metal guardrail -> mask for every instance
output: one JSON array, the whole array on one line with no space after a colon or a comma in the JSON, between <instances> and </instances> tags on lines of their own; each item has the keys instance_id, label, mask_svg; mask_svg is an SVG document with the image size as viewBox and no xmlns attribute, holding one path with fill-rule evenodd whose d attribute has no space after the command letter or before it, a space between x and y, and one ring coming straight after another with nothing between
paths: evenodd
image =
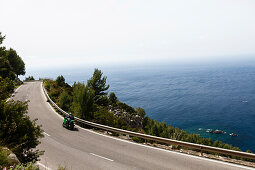
<instances>
[{"instance_id":1,"label":"metal guardrail","mask_svg":"<svg viewBox=\"0 0 255 170\"><path fill-rule=\"evenodd\" d=\"M209 146L181 141L165 138L154 136L139 133L120 129L103 125L88 121L75 117L75 121L83 124L91 126L97 128L109 131L127 135L141 138L154 141L163 143L171 145L177 145L193 149L196 149L201 151L201 153L206 152L210 152L217 153L245 158L251 159L255 160L255 154L244 152L237 151L220 148ZM42 87L44 92L46 96L53 106L59 110L59 111L65 115L69 114L63 110L59 107L52 101L47 93L46 88L45 90L44 86L42 81Z\"/></svg>"}]
</instances>

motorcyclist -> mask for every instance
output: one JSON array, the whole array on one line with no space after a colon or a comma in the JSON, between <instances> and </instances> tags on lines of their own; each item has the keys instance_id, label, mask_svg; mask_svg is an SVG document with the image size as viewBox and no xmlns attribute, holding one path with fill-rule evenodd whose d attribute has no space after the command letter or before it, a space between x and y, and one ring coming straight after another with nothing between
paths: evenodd
<instances>
[{"instance_id":1,"label":"motorcyclist","mask_svg":"<svg viewBox=\"0 0 255 170\"><path fill-rule=\"evenodd\" d=\"M69 113L69 115L65 117L67 121L68 126L70 122L70 120L74 120L74 115L73 117L72 113Z\"/></svg>"}]
</instances>

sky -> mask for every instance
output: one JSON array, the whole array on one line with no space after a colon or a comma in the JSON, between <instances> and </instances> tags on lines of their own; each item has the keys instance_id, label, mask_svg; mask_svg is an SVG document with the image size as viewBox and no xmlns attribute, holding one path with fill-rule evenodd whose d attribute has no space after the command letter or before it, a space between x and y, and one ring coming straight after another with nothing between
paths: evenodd
<instances>
[{"instance_id":1,"label":"sky","mask_svg":"<svg viewBox=\"0 0 255 170\"><path fill-rule=\"evenodd\" d=\"M121 64L165 62L188 62L219 60L245 60L251 58L255 58L255 0L249 0L136 0L45 0L1 0L0 21L0 32L7 36L4 45L15 49L25 62L27 68L72 67L80 65L107 64Z\"/></svg>"}]
</instances>

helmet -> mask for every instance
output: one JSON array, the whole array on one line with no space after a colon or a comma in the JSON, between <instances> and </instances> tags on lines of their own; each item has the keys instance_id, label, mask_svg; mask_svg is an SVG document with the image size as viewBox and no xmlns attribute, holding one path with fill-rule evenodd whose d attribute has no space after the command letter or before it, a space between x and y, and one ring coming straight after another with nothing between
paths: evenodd
<instances>
[{"instance_id":1,"label":"helmet","mask_svg":"<svg viewBox=\"0 0 255 170\"><path fill-rule=\"evenodd\" d=\"M69 115L72 116L72 113L70 111Z\"/></svg>"}]
</instances>

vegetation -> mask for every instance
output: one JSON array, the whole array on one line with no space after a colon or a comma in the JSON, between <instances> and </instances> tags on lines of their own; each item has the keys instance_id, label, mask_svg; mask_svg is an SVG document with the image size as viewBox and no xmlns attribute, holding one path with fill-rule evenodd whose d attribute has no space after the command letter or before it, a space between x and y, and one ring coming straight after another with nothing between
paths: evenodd
<instances>
[{"instance_id":1,"label":"vegetation","mask_svg":"<svg viewBox=\"0 0 255 170\"><path fill-rule=\"evenodd\" d=\"M16 76L20 75L24 75L25 73L25 65L23 61L20 56L18 56L17 52L11 48L8 50L6 50L6 52L5 59L8 60L13 72L14 72Z\"/></svg>"},{"instance_id":2,"label":"vegetation","mask_svg":"<svg viewBox=\"0 0 255 170\"><path fill-rule=\"evenodd\" d=\"M16 51L11 48L8 51L5 47L1 46L3 41L5 38L5 36L2 36L1 31L0 34L0 77L4 78L8 77L12 80L16 79L19 75L24 75L25 73L25 65L23 61Z\"/></svg>"},{"instance_id":3,"label":"vegetation","mask_svg":"<svg viewBox=\"0 0 255 170\"><path fill-rule=\"evenodd\" d=\"M27 111L28 107L27 102L15 101L10 101L8 102L2 102L0 106L0 117L1 115L0 124L0 143L4 146L8 147L17 157L21 162L26 163L35 160L39 157L42 152L33 149L40 143L38 138L43 137L41 127L35 124L36 120L30 121L28 114L27 116Z\"/></svg>"},{"instance_id":4,"label":"vegetation","mask_svg":"<svg viewBox=\"0 0 255 170\"><path fill-rule=\"evenodd\" d=\"M30 162L26 164L24 164L20 163L20 164L13 166L11 166L10 170L39 170L39 165L37 164L34 163L36 162Z\"/></svg>"},{"instance_id":5,"label":"vegetation","mask_svg":"<svg viewBox=\"0 0 255 170\"><path fill-rule=\"evenodd\" d=\"M0 168L2 169L4 167L10 166L11 164L9 158L8 160L8 156L7 152L2 149L2 147L0 147Z\"/></svg>"},{"instance_id":6,"label":"vegetation","mask_svg":"<svg viewBox=\"0 0 255 170\"><path fill-rule=\"evenodd\" d=\"M45 82L45 86L48 91L50 96L60 107L69 112L71 112L76 116L80 118L106 125L110 126L138 132L161 137L184 141L194 143L218 147L227 149L238 150L240 151L240 149L229 144L227 144L217 140L213 141L209 138L203 138L196 134L188 133L185 131L175 127L168 125L164 122L159 122L148 117L146 114L145 110L139 107L135 109L132 107L118 100L117 96L113 92L108 96L106 90L109 90L109 85L106 85L106 78L105 76L102 78L103 73L99 70L95 69L93 76L88 80L87 85L83 83L74 83L72 87L68 85L62 86L57 84L66 84L63 77L57 79L56 81L47 79L43 82ZM132 139L139 142L144 142L144 139L134 138ZM61 83L58 81L61 80Z\"/></svg>"},{"instance_id":7,"label":"vegetation","mask_svg":"<svg viewBox=\"0 0 255 170\"><path fill-rule=\"evenodd\" d=\"M30 77L26 77L25 80L26 81L31 81L35 80L33 76L28 76Z\"/></svg>"},{"instance_id":8,"label":"vegetation","mask_svg":"<svg viewBox=\"0 0 255 170\"><path fill-rule=\"evenodd\" d=\"M26 164L33 161L37 161L42 152L35 149L39 143L39 138L43 137L41 127L36 124L36 120L31 121L27 115L28 107L28 102L14 101L12 100L7 102L7 98L14 92L14 88L22 82L18 78L19 75L25 75L25 65L22 59L18 56L16 51L12 49L6 50L6 48L0 45L0 142L0 146L9 148L17 157L21 163L25 163ZM0 149L0 166L8 165L8 160L5 153ZM5 37L0 33L0 44L1 45ZM26 166L20 165L21 168Z\"/></svg>"},{"instance_id":9,"label":"vegetation","mask_svg":"<svg viewBox=\"0 0 255 170\"><path fill-rule=\"evenodd\" d=\"M111 94L110 92L109 99L109 104L114 105L116 105L118 99L113 91Z\"/></svg>"},{"instance_id":10,"label":"vegetation","mask_svg":"<svg viewBox=\"0 0 255 170\"><path fill-rule=\"evenodd\" d=\"M95 95L94 99L96 104L99 105L106 106L108 104L108 100L106 94L107 96L107 92L104 92L109 89L109 85L106 85L106 81L107 77L102 77L103 72L102 74L101 70L95 69L92 78L88 80L87 85L90 89L94 90L94 95Z\"/></svg>"},{"instance_id":11,"label":"vegetation","mask_svg":"<svg viewBox=\"0 0 255 170\"><path fill-rule=\"evenodd\" d=\"M4 78L0 77L0 101L7 99L10 95L12 93L13 93L15 85L14 81L13 81L8 77Z\"/></svg>"},{"instance_id":12,"label":"vegetation","mask_svg":"<svg viewBox=\"0 0 255 170\"><path fill-rule=\"evenodd\" d=\"M89 119L93 118L93 113L95 110L95 104L94 97L95 99L95 94L94 90L90 88L86 85L84 84L78 83L73 85L73 97L72 108L71 108L73 113L79 117L83 119Z\"/></svg>"},{"instance_id":13,"label":"vegetation","mask_svg":"<svg viewBox=\"0 0 255 170\"><path fill-rule=\"evenodd\" d=\"M7 168L5 169L16 170L39 170L39 165L35 163L35 161L30 162L25 164L21 163L19 163L16 161L10 159L9 157L10 151L7 150L2 148L1 146L0 149L0 169L4 169Z\"/></svg>"}]
</instances>

